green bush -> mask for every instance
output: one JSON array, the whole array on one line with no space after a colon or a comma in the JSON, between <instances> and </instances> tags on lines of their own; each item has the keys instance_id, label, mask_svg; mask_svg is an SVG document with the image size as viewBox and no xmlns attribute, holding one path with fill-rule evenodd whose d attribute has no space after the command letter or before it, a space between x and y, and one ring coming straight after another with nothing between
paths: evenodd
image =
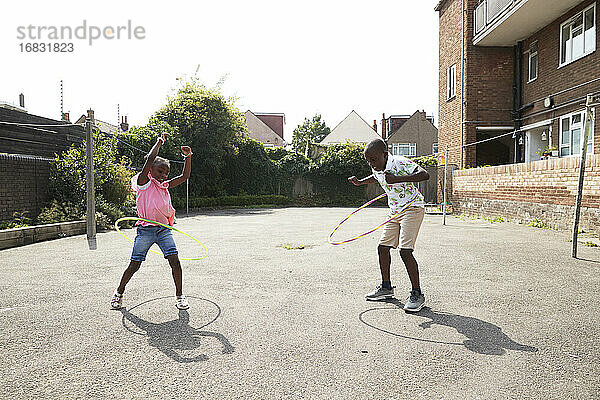
<instances>
[{"instance_id":1,"label":"green bush","mask_svg":"<svg viewBox=\"0 0 600 400\"><path fill-rule=\"evenodd\" d=\"M207 197L190 197L189 202L189 208L208 208L229 207L267 205L288 205L292 203L291 199L285 196L275 195L241 195L237 196ZM177 200L173 202L174 207L178 209L185 209L186 205L185 198L177 198Z\"/></svg>"},{"instance_id":2,"label":"green bush","mask_svg":"<svg viewBox=\"0 0 600 400\"><path fill-rule=\"evenodd\" d=\"M419 157L412 157L411 160L412 161L416 163L423 168L434 166L438 166L438 160L436 156L423 156Z\"/></svg>"},{"instance_id":3,"label":"green bush","mask_svg":"<svg viewBox=\"0 0 600 400\"><path fill-rule=\"evenodd\" d=\"M315 192L320 194L325 198L331 199L333 205L339 203L335 200L338 199L340 204L345 204L349 202L355 204L365 199L365 191L360 189L348 182L347 178L351 176L356 176L360 178L373 174L364 157L364 146L352 143L342 145L336 145L328 147L318 160L310 168L307 178L313 182Z\"/></svg>"},{"instance_id":4,"label":"green bush","mask_svg":"<svg viewBox=\"0 0 600 400\"><path fill-rule=\"evenodd\" d=\"M234 141L224 159L224 168L221 174L226 183L226 194L231 195L249 194L253 195L268 194L274 193L274 187L276 180L276 171L274 163L268 157L262 143L244 136L240 136Z\"/></svg>"},{"instance_id":5,"label":"green bush","mask_svg":"<svg viewBox=\"0 0 600 400\"><path fill-rule=\"evenodd\" d=\"M44 207L37 218L38 223L43 224L81 220L86 218L85 203L59 202L55 199L48 207Z\"/></svg>"}]
</instances>

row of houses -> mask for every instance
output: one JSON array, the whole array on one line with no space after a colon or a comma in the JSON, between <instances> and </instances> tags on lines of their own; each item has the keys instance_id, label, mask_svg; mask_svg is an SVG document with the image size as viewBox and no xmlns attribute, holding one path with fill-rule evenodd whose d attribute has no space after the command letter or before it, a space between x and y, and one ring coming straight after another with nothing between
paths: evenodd
<instances>
[{"instance_id":1,"label":"row of houses","mask_svg":"<svg viewBox=\"0 0 600 400\"><path fill-rule=\"evenodd\" d=\"M411 115L391 115L387 117L383 114L379 130L376 119L370 126L356 111L352 110L343 120L339 122L319 144L324 146L351 142L364 144L376 139L382 139L387 142L390 150L393 154L409 156L417 156L432 155L438 153L437 129L434 125L434 119L423 111L417 111ZM258 113L248 110L245 114L249 137L261 142L266 147L285 147L286 143L283 137L283 127L285 123L285 115L272 113Z\"/></svg>"}]
</instances>

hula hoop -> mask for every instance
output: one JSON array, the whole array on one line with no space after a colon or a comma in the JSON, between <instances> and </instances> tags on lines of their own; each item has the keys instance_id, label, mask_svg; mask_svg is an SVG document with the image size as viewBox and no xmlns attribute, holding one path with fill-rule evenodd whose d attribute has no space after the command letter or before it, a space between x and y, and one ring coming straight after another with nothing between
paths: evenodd
<instances>
[{"instance_id":1,"label":"hula hoop","mask_svg":"<svg viewBox=\"0 0 600 400\"><path fill-rule=\"evenodd\" d=\"M132 240L123 233L121 231L118 225L120 222L129 220L132 221L143 221L158 225L172 230L184 235L190 238L203 247L207 254L202 257L196 258L180 258L180 260L187 260L191 261L202 260L208 256L208 250L205 245L201 243L198 239L178 229L171 226L160 223L156 221L146 219L138 217L123 217L115 221L115 228L119 234L120 234L127 240L132 243L135 242ZM150 249L150 251L156 254L162 255L163 254Z\"/></svg>"},{"instance_id":2,"label":"hula hoop","mask_svg":"<svg viewBox=\"0 0 600 400\"><path fill-rule=\"evenodd\" d=\"M339 245L351 242L367 235L382 227L386 224L394 219L404 212L408 208L417 200L418 194L415 195L399 212L376 227L355 237L343 241L335 242L331 239L334 234L344 222L359 211L368 206L374 202L388 195L384 193L380 195L369 201L351 213L346 217L333 229L328 238L328 242L333 245Z\"/></svg>"}]
</instances>

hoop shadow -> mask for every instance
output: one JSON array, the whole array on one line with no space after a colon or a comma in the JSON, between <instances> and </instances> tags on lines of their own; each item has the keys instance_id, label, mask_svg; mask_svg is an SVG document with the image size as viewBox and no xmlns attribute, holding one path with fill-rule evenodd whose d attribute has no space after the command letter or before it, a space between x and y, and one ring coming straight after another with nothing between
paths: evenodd
<instances>
[{"instance_id":1,"label":"hoop shadow","mask_svg":"<svg viewBox=\"0 0 600 400\"><path fill-rule=\"evenodd\" d=\"M193 350L201 346L203 337L211 337L216 339L222 346L222 354L232 354L235 349L224 335L214 332L204 330L200 330L215 321L221 315L221 308L215 303L206 299L199 299L209 302L218 308L218 314L210 321L199 328L189 326L190 315L187 310L179 310L178 319L173 320L161 323L154 323L143 319L130 312L135 308L146 303L157 300L166 298L168 297L161 297L140 303L129 310L125 308L120 309L123 317L122 322L124 328L135 334L148 336L148 343L175 361L182 363L188 363L208 360L208 357L204 354L192 357L185 357L179 354L178 350ZM132 322L135 326L145 333L135 332L125 324L125 320Z\"/></svg>"},{"instance_id":2,"label":"hoop shadow","mask_svg":"<svg viewBox=\"0 0 600 400\"><path fill-rule=\"evenodd\" d=\"M363 317L366 313L379 310L403 310L403 305L398 299L388 299L383 302L397 306L393 308L388 307L384 308L379 307L366 310L359 314L359 320L364 324L379 331L395 336L418 341L451 345L461 345L473 352L488 355L504 355L507 350L515 350L529 352L538 352L537 348L517 343L511 339L497 326L493 324L473 317L469 317L443 312L436 312L425 306L420 312L416 313L419 317L424 317L430 320L421 322L418 326L425 330L433 325L445 326L456 329L456 331L466 337L467 339L462 342L447 342L413 337L391 332L373 325L365 321Z\"/></svg>"}]
</instances>

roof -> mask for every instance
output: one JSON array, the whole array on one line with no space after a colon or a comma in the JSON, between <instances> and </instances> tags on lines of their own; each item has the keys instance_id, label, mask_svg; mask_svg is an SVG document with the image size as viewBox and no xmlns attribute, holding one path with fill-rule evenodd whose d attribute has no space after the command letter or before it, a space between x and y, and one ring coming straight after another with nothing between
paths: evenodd
<instances>
[{"instance_id":1,"label":"roof","mask_svg":"<svg viewBox=\"0 0 600 400\"><path fill-rule=\"evenodd\" d=\"M434 9L436 11L440 11L441 9L445 4L448 0L440 0Z\"/></svg>"},{"instance_id":2,"label":"roof","mask_svg":"<svg viewBox=\"0 0 600 400\"><path fill-rule=\"evenodd\" d=\"M333 144L344 143L348 141L360 143L367 143L375 139L382 139L366 121L353 110L344 119L319 143L324 144Z\"/></svg>"},{"instance_id":3,"label":"roof","mask_svg":"<svg viewBox=\"0 0 600 400\"><path fill-rule=\"evenodd\" d=\"M437 133L437 128L433 125L429 116L426 116L426 114L417 110L408 120L397 129L388 136L387 140L393 139L392 138L397 135L401 137L404 132L411 131L421 131L430 130L432 133L434 129Z\"/></svg>"},{"instance_id":4,"label":"roof","mask_svg":"<svg viewBox=\"0 0 600 400\"><path fill-rule=\"evenodd\" d=\"M96 125L100 130L101 132L108 133L112 133L117 132L118 128L117 126L107 122L98 119L94 119ZM84 114L74 123L77 124L85 123L87 115Z\"/></svg>"},{"instance_id":5,"label":"roof","mask_svg":"<svg viewBox=\"0 0 600 400\"><path fill-rule=\"evenodd\" d=\"M255 115L252 111L249 110L245 112L245 117L246 123L248 130L248 136L253 139L263 143L264 144L272 144L278 146L283 146L286 144L284 140L264 122Z\"/></svg>"}]
</instances>

